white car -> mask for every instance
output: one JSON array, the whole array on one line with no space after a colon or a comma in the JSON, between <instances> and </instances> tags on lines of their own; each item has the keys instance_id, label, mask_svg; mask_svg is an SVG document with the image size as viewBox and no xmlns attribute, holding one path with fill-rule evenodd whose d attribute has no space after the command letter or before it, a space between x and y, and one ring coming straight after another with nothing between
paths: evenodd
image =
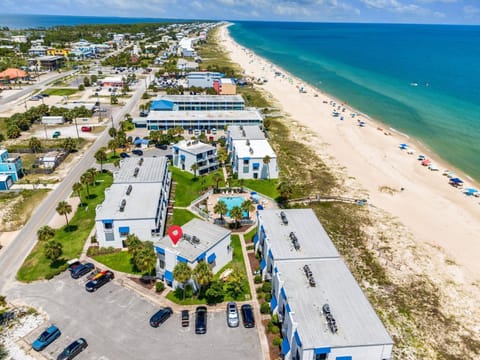
<instances>
[{"instance_id":1,"label":"white car","mask_svg":"<svg viewBox=\"0 0 480 360\"><path fill-rule=\"evenodd\" d=\"M227 305L227 323L229 327L238 327L239 325L239 315L236 303L234 302L229 302Z\"/></svg>"}]
</instances>

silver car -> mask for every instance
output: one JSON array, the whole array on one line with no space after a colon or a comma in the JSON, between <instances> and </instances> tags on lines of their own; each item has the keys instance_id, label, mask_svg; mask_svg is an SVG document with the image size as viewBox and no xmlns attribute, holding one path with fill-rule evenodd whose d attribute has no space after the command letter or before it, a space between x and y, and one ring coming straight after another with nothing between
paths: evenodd
<instances>
[{"instance_id":1,"label":"silver car","mask_svg":"<svg viewBox=\"0 0 480 360\"><path fill-rule=\"evenodd\" d=\"M229 327L238 327L239 325L239 315L236 303L234 302L229 302L227 305L227 322Z\"/></svg>"}]
</instances>

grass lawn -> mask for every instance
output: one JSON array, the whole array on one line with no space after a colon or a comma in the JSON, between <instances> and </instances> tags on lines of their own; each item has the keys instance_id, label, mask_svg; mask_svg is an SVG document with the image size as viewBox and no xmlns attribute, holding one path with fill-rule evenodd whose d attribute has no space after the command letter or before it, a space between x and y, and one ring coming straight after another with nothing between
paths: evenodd
<instances>
[{"instance_id":1,"label":"grass lawn","mask_svg":"<svg viewBox=\"0 0 480 360\"><path fill-rule=\"evenodd\" d=\"M213 186L215 185L212 179L213 173L201 177L197 175L196 179L193 174L173 167L169 167L172 174L173 179L176 183L175 198L175 206L184 207L190 205L190 203L201 195L201 190L202 188L206 190L209 186ZM222 187L222 182L218 185ZM222 172L219 169L218 172ZM202 185L202 181L204 182Z\"/></svg>"},{"instance_id":2,"label":"grass lawn","mask_svg":"<svg viewBox=\"0 0 480 360\"><path fill-rule=\"evenodd\" d=\"M253 238L254 236L257 232L258 228L256 227L255 226L252 230L245 234L244 235L245 242L248 243L253 242Z\"/></svg>"},{"instance_id":3,"label":"grass lawn","mask_svg":"<svg viewBox=\"0 0 480 360\"><path fill-rule=\"evenodd\" d=\"M273 199L279 198L279 194L277 190L277 186L278 180L276 179L271 179L267 180L263 179L258 180L250 179L244 179L244 186L257 192L265 195Z\"/></svg>"},{"instance_id":4,"label":"grass lawn","mask_svg":"<svg viewBox=\"0 0 480 360\"><path fill-rule=\"evenodd\" d=\"M173 224L181 226L193 219L198 217L187 209L174 209L173 214Z\"/></svg>"},{"instance_id":5,"label":"grass lawn","mask_svg":"<svg viewBox=\"0 0 480 360\"><path fill-rule=\"evenodd\" d=\"M44 93L49 95L64 96L69 96L74 94L78 92L78 89L66 88L49 88L51 89L47 89L41 93Z\"/></svg>"},{"instance_id":6,"label":"grass lawn","mask_svg":"<svg viewBox=\"0 0 480 360\"><path fill-rule=\"evenodd\" d=\"M133 256L127 251L123 251L115 253L103 255L99 255L94 257L95 260L105 265L113 270L131 274L142 274L142 272L137 269L133 261Z\"/></svg>"},{"instance_id":7,"label":"grass lawn","mask_svg":"<svg viewBox=\"0 0 480 360\"><path fill-rule=\"evenodd\" d=\"M183 299L183 292L178 291L178 292L171 290L166 296L167 299L177 304L184 305L197 305L206 304L206 298L200 299L193 297L185 297L184 301ZM181 297L177 297L178 294Z\"/></svg>"},{"instance_id":8,"label":"grass lawn","mask_svg":"<svg viewBox=\"0 0 480 360\"><path fill-rule=\"evenodd\" d=\"M95 212L96 206L104 201L104 189L110 186L113 179L111 174L107 173L102 173L97 176L97 186L89 186L90 196L87 200L85 189L82 194L82 199L85 205L77 210L73 216L70 213L70 225L58 229L53 239L59 242L63 245L63 253L61 257L53 263L44 256L44 242L37 242L31 253L28 256L17 274L17 279L21 281L28 282L44 279L48 279L60 273L66 269L68 260L79 257L83 248L84 244L94 225Z\"/></svg>"}]
</instances>

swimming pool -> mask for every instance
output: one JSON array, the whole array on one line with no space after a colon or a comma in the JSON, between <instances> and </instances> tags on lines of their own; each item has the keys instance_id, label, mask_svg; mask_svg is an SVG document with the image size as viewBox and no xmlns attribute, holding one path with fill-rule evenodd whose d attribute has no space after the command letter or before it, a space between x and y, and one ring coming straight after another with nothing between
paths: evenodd
<instances>
[{"instance_id":1,"label":"swimming pool","mask_svg":"<svg viewBox=\"0 0 480 360\"><path fill-rule=\"evenodd\" d=\"M245 199L244 197L240 197L236 196L238 197L223 197L219 198L219 202L221 200L226 203L227 207L228 210L226 215L229 217L230 210L234 207L237 206L241 207L242 203L246 200ZM244 211L243 214L244 218L248 216L248 213Z\"/></svg>"}]
</instances>

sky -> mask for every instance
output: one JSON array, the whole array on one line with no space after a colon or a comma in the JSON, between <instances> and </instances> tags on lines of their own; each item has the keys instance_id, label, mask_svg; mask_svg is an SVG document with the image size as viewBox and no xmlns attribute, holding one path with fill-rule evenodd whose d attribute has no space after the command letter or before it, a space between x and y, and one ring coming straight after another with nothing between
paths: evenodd
<instances>
[{"instance_id":1,"label":"sky","mask_svg":"<svg viewBox=\"0 0 480 360\"><path fill-rule=\"evenodd\" d=\"M329 22L371 22L394 23L461 24L480 25L480 0L147 0L50 0L46 1L34 0L2 0L2 14L35 14L136 17L193 19L238 20L312 21Z\"/></svg>"}]
</instances>

